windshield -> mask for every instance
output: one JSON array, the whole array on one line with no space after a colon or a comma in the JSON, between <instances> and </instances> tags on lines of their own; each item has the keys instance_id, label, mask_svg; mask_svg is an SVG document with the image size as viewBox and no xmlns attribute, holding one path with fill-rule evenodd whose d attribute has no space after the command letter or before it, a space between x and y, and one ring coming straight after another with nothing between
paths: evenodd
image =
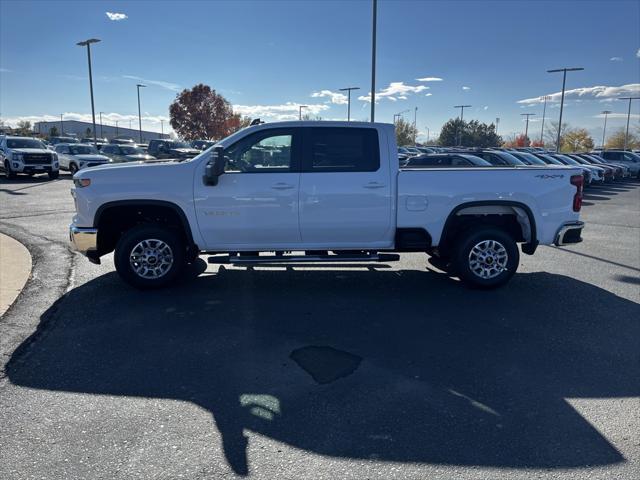
<instances>
[{"instance_id":1,"label":"windshield","mask_svg":"<svg viewBox=\"0 0 640 480\"><path fill-rule=\"evenodd\" d=\"M534 155L530 153L526 152L518 152L518 155L522 157L527 161L534 165L546 165L546 163L545 162Z\"/></svg>"},{"instance_id":2,"label":"windshield","mask_svg":"<svg viewBox=\"0 0 640 480\"><path fill-rule=\"evenodd\" d=\"M132 155L145 154L145 153L141 148L128 146L120 146L121 150L124 155Z\"/></svg>"},{"instance_id":3,"label":"windshield","mask_svg":"<svg viewBox=\"0 0 640 480\"><path fill-rule=\"evenodd\" d=\"M460 157L467 159L473 163L479 166L492 166L491 163L490 163L482 158L475 155L467 154L460 154Z\"/></svg>"},{"instance_id":4,"label":"windshield","mask_svg":"<svg viewBox=\"0 0 640 480\"><path fill-rule=\"evenodd\" d=\"M25 138L25 139L19 138L21 139L7 139L7 148L26 148L43 149L46 147L39 140L33 139L29 139Z\"/></svg>"},{"instance_id":5,"label":"windshield","mask_svg":"<svg viewBox=\"0 0 640 480\"><path fill-rule=\"evenodd\" d=\"M92 146L88 145L82 145L78 144L80 145L71 145L70 144L69 149L72 155L91 154L98 154L98 152L96 148Z\"/></svg>"},{"instance_id":6,"label":"windshield","mask_svg":"<svg viewBox=\"0 0 640 480\"><path fill-rule=\"evenodd\" d=\"M513 155L509 153L501 151L500 150L492 153L496 153L499 156L507 161L512 165L525 165L525 163L520 160Z\"/></svg>"},{"instance_id":7,"label":"windshield","mask_svg":"<svg viewBox=\"0 0 640 480\"><path fill-rule=\"evenodd\" d=\"M549 155L544 154L540 154L547 162L545 163L548 163L558 165L563 165L563 163L558 160L554 158Z\"/></svg>"},{"instance_id":8,"label":"windshield","mask_svg":"<svg viewBox=\"0 0 640 480\"><path fill-rule=\"evenodd\" d=\"M577 161L565 155L557 155L560 159L565 161L570 164L575 165L580 165Z\"/></svg>"}]
</instances>

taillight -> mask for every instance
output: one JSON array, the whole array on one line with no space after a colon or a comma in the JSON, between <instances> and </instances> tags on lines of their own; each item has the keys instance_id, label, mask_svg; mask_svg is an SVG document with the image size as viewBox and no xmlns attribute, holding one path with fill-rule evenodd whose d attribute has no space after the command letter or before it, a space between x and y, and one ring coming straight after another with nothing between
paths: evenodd
<instances>
[{"instance_id":1,"label":"taillight","mask_svg":"<svg viewBox=\"0 0 640 480\"><path fill-rule=\"evenodd\" d=\"M583 198L583 191L584 179L582 175L575 175L570 177L570 183L576 187L576 192L573 199L573 211L578 213L581 209Z\"/></svg>"}]
</instances>

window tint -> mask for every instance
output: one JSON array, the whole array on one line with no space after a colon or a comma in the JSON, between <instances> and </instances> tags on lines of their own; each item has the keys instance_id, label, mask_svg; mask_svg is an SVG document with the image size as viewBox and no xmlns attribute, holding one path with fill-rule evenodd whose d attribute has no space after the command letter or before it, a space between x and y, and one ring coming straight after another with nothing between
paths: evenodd
<instances>
[{"instance_id":1,"label":"window tint","mask_svg":"<svg viewBox=\"0 0 640 480\"><path fill-rule=\"evenodd\" d=\"M407 167L447 167L452 165L452 157L448 156L438 156L431 155L427 156L422 156L410 159L408 163Z\"/></svg>"},{"instance_id":2,"label":"window tint","mask_svg":"<svg viewBox=\"0 0 640 480\"><path fill-rule=\"evenodd\" d=\"M309 128L305 130L305 163L304 170L314 172L368 172L377 171L380 166L378 135L376 129L366 128L337 128L327 127L325 128Z\"/></svg>"},{"instance_id":3,"label":"window tint","mask_svg":"<svg viewBox=\"0 0 640 480\"><path fill-rule=\"evenodd\" d=\"M226 163L224 172L233 173L266 173L287 172L291 171L293 139L293 130L272 129L255 133L240 140L225 150Z\"/></svg>"},{"instance_id":4,"label":"window tint","mask_svg":"<svg viewBox=\"0 0 640 480\"><path fill-rule=\"evenodd\" d=\"M451 162L452 166L467 166L471 165L471 162L466 159L462 157L454 157Z\"/></svg>"}]
</instances>

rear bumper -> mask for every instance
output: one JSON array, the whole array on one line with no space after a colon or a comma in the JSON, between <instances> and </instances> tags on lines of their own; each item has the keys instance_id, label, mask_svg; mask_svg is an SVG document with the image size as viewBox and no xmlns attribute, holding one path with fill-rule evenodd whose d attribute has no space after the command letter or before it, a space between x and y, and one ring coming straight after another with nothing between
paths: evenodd
<instances>
[{"instance_id":1,"label":"rear bumper","mask_svg":"<svg viewBox=\"0 0 640 480\"><path fill-rule=\"evenodd\" d=\"M581 233L584 227L584 222L578 221L565 224L559 229L556 235L554 245L561 246L571 244L580 243L582 240Z\"/></svg>"}]
</instances>

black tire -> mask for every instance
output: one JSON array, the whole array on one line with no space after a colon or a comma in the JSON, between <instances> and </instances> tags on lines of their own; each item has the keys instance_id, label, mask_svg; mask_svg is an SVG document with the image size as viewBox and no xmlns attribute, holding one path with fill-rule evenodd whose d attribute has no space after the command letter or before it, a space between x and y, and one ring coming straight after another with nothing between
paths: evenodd
<instances>
[{"instance_id":1,"label":"black tire","mask_svg":"<svg viewBox=\"0 0 640 480\"><path fill-rule=\"evenodd\" d=\"M496 228L482 228L469 230L457 237L455 249L452 260L456 275L468 286L485 289L497 288L507 283L515 273L519 264L519 248L513 237L503 230ZM485 260L481 255L487 255ZM472 255L475 246L477 248ZM488 246L488 250L482 249ZM488 276L482 276L483 273Z\"/></svg>"},{"instance_id":2,"label":"black tire","mask_svg":"<svg viewBox=\"0 0 640 480\"><path fill-rule=\"evenodd\" d=\"M4 169L5 175L7 179L12 180L16 178L17 174L11 170L10 164L8 160L5 160L4 165Z\"/></svg>"},{"instance_id":3,"label":"black tire","mask_svg":"<svg viewBox=\"0 0 640 480\"><path fill-rule=\"evenodd\" d=\"M74 163L70 163L69 166L69 171L72 176L78 171L78 168L76 164Z\"/></svg>"},{"instance_id":4,"label":"black tire","mask_svg":"<svg viewBox=\"0 0 640 480\"><path fill-rule=\"evenodd\" d=\"M49 179L54 180L58 178L59 176L59 171L51 171L53 172L49 172L48 175Z\"/></svg>"},{"instance_id":5,"label":"black tire","mask_svg":"<svg viewBox=\"0 0 640 480\"><path fill-rule=\"evenodd\" d=\"M164 287L170 284L179 276L185 265L185 255L186 251L184 243L177 233L167 228L148 224L134 227L123 234L115 248L114 261L117 272L125 282L137 288L144 289L151 289ZM151 273L151 277L144 276L139 273L150 269L156 272L163 267L156 262L161 262L161 255L167 251L163 249L153 262L151 262L153 255L145 257L149 260L141 260L136 268L130 258L135 248L141 249L140 244L145 241L150 242L151 247L154 248L160 245L157 241L162 242L169 247L172 261L166 272L159 275ZM157 265L157 269L153 269L153 265Z\"/></svg>"}]
</instances>

